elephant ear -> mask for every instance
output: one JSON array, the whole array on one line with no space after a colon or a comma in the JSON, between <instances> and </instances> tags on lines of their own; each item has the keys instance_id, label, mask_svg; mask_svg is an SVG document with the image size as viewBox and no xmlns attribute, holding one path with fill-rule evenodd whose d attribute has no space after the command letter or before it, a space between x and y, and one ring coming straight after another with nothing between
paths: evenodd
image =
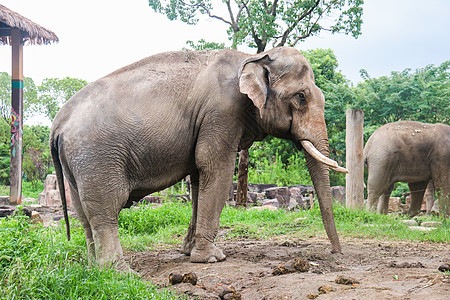
<instances>
[{"instance_id":1,"label":"elephant ear","mask_svg":"<svg viewBox=\"0 0 450 300\"><path fill-rule=\"evenodd\" d=\"M247 59L242 63L239 74L239 88L241 93L245 94L252 100L254 104L259 110L261 118L263 115L264 107L266 103L269 82L268 77L268 70L265 66L269 57L267 54L264 54L251 57Z\"/></svg>"}]
</instances>

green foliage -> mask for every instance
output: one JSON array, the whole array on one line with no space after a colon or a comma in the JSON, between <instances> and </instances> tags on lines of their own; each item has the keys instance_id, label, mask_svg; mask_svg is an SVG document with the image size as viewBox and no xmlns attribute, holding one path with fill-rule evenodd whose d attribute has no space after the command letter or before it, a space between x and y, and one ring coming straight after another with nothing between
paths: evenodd
<instances>
[{"instance_id":1,"label":"green foliage","mask_svg":"<svg viewBox=\"0 0 450 300\"><path fill-rule=\"evenodd\" d=\"M49 127L40 125L36 126L30 126L24 125L23 144L23 162L22 166L26 180L30 181L33 185L36 188L40 182L43 182L48 174L49 174L52 167L52 163L48 143L50 131Z\"/></svg>"},{"instance_id":2,"label":"green foliage","mask_svg":"<svg viewBox=\"0 0 450 300\"><path fill-rule=\"evenodd\" d=\"M362 5L364 0L312 0L304 1L300 0L288 1L283 0L277 1L245 0L225 0L221 1L203 0L176 1L171 0L149 0L149 5L154 11L165 15L171 20L180 20L185 23L191 25L197 24L201 15L205 15L211 18L222 21L229 26L227 32L234 49L239 45L244 44L256 48L258 53L264 51L269 42L275 46L293 46L310 36L318 35L322 30L327 30L333 33L343 33L358 37L361 33L362 16L363 10ZM226 13L221 16L214 13L220 5Z\"/></svg>"},{"instance_id":3,"label":"green foliage","mask_svg":"<svg viewBox=\"0 0 450 300\"><path fill-rule=\"evenodd\" d=\"M72 238L69 243L65 238L65 233L62 227L54 229L30 224L27 217L20 215L13 218L0 220L0 294L3 299L152 299L175 299L176 297L167 291L160 290L132 275L120 274L111 269L105 270L100 270L87 265L84 233L80 226L72 226Z\"/></svg>"},{"instance_id":4,"label":"green foliage","mask_svg":"<svg viewBox=\"0 0 450 300\"><path fill-rule=\"evenodd\" d=\"M0 72L0 112L1 116L7 124L10 124L11 112L11 77L8 73L4 72ZM32 115L33 111L33 105L35 105L37 97L37 88L32 78L24 77L23 100L24 119Z\"/></svg>"},{"instance_id":5,"label":"green foliage","mask_svg":"<svg viewBox=\"0 0 450 300\"><path fill-rule=\"evenodd\" d=\"M42 84L38 87L39 93L39 100L36 105L36 110L43 113L51 119L49 120L53 120L60 107L68 100L78 91L82 88L87 85L87 81L80 79L67 77L62 79L54 78L47 78L43 80Z\"/></svg>"},{"instance_id":6,"label":"green foliage","mask_svg":"<svg viewBox=\"0 0 450 300\"><path fill-rule=\"evenodd\" d=\"M186 43L191 49L196 50L211 50L224 49L226 48L224 43L208 42L207 43L204 39L200 39L196 44L192 41L188 40Z\"/></svg>"},{"instance_id":7,"label":"green foliage","mask_svg":"<svg viewBox=\"0 0 450 300\"><path fill-rule=\"evenodd\" d=\"M383 76L379 78L371 78L365 70L361 71L362 76L365 80L357 86L356 91L358 95L356 105L360 108L364 109L365 117L365 125L377 125L378 127L384 124L401 120L412 120L431 123L449 123L450 109L449 101L450 97L450 61L446 61L439 66L429 65L424 68L411 72L411 69L406 69L401 72L392 72L390 76Z\"/></svg>"}]
</instances>

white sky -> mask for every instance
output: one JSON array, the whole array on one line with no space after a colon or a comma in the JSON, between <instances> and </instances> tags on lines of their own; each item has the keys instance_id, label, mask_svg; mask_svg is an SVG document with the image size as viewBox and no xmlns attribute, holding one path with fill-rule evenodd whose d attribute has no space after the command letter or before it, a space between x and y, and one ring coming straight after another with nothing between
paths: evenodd
<instances>
[{"instance_id":1,"label":"white sky","mask_svg":"<svg viewBox=\"0 0 450 300\"><path fill-rule=\"evenodd\" d=\"M186 40L197 41L202 38L208 41L224 42L228 45L225 25L219 21L204 18L198 26L190 26L178 21L169 21L164 15L156 14L148 5L148 0L130 0L126 1L112 0L0 0L0 3L46 28L56 33L60 40L58 44L39 46L25 46L24 51L24 75L33 78L38 84L43 78L56 77L60 78L68 76L93 81L123 66L155 53L180 49L186 46ZM325 48L333 49L340 64L339 68L347 78L356 83L360 81L359 70L365 68L373 78L388 74L392 71L400 71L406 68L422 68L429 64L439 65L450 58L450 0L365 0L362 34L357 40L348 36L323 34L319 37L310 38L297 46L298 49ZM0 72L5 71L11 73L11 50L9 46L0 46Z\"/></svg>"}]
</instances>

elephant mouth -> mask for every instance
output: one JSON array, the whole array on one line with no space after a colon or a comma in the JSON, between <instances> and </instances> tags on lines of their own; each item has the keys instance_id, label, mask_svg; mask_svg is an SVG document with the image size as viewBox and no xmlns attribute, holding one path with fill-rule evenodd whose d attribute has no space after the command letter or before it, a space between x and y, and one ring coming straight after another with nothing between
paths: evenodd
<instances>
[{"instance_id":1,"label":"elephant mouth","mask_svg":"<svg viewBox=\"0 0 450 300\"><path fill-rule=\"evenodd\" d=\"M322 163L326 165L331 169L337 172L342 173L348 173L349 171L345 168L339 166L337 162L329 158L324 155L318 150L317 150L311 142L307 140L301 140L300 142L304 150L308 152L313 158Z\"/></svg>"}]
</instances>

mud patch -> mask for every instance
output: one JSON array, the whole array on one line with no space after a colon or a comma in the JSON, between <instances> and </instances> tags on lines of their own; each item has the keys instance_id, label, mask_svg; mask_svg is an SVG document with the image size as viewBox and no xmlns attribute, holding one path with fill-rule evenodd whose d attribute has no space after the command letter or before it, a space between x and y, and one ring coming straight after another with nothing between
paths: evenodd
<instances>
[{"instance_id":1,"label":"mud patch","mask_svg":"<svg viewBox=\"0 0 450 300\"><path fill-rule=\"evenodd\" d=\"M176 249L163 250L126 254L126 258L133 269L141 275L143 279L168 288L186 296L191 299L270 299L307 299L308 295L323 299L447 299L450 294L450 279L438 270L439 266L450 261L450 248L448 244L415 243L407 242L382 242L371 240L348 239L342 241L344 254L331 254L328 240L316 240L280 241L232 241L216 244L226 252L227 257L225 261L212 264L194 264L189 262L189 257L182 254ZM299 257L308 262L310 267L306 272L290 272L279 275L272 275L277 266L284 265L288 262L295 262ZM181 274L196 273L198 280L196 284L182 283L175 285L169 285L169 274ZM344 285L334 282L340 276L356 280L359 284Z\"/></svg>"}]
</instances>

